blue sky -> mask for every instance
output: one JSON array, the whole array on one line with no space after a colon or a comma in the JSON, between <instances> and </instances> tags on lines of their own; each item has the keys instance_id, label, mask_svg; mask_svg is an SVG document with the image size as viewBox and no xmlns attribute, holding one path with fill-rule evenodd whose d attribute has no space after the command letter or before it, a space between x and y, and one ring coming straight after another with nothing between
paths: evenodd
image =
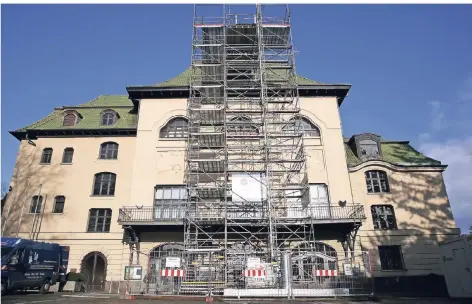
<instances>
[{"instance_id":1,"label":"blue sky","mask_svg":"<svg viewBox=\"0 0 472 304\"><path fill-rule=\"evenodd\" d=\"M299 53L297 57L297 72L306 77L328 83L348 83L354 85L341 108L344 136L371 131L391 140L410 140L413 146L422 152L449 165L445 175L447 188L457 223L465 233L467 225L472 225L472 40L472 5L291 5L294 43ZM2 5L1 61L2 67L1 171L2 181L10 181L19 143L7 132L27 125L44 117L57 106L83 103L101 94L126 94L125 87L129 85L152 84L175 76L190 65L192 5Z\"/></svg>"}]
</instances>

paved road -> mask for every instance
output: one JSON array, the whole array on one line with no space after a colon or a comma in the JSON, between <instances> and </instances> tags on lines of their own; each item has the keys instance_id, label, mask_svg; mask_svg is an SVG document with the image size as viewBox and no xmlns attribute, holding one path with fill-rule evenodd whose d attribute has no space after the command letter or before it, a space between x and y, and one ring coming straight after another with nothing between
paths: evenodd
<instances>
[{"instance_id":1,"label":"paved road","mask_svg":"<svg viewBox=\"0 0 472 304\"><path fill-rule=\"evenodd\" d=\"M153 301L147 300L130 300L120 299L115 295L86 294L82 293L50 293L45 295L33 293L7 295L1 298L2 304L69 304L125 304L150 304L150 302L156 302L160 304L194 304L205 303L204 299L200 301L195 300L191 301L171 300L170 301L158 300ZM435 299L413 298L384 298L379 301L355 301L343 299L292 301L280 299L273 299L249 301L244 300L238 301L232 300L224 301L219 301L215 299L214 303L237 304L257 304L270 302L270 304L293 304L297 303L304 304L309 304L313 303L320 304L406 304L454 304L471 303L470 299L466 300Z\"/></svg>"}]
</instances>

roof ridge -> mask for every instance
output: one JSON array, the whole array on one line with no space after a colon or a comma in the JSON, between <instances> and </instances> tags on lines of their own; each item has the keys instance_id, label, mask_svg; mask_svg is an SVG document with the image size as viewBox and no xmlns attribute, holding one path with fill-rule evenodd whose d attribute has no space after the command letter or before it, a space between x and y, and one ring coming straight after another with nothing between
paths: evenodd
<instances>
[{"instance_id":1,"label":"roof ridge","mask_svg":"<svg viewBox=\"0 0 472 304\"><path fill-rule=\"evenodd\" d=\"M171 81L176 79L177 78L190 70L191 70L191 66L189 67L179 74L172 78L162 81L158 83L154 84L154 86L158 86L159 85L167 82L171 82Z\"/></svg>"},{"instance_id":2,"label":"roof ridge","mask_svg":"<svg viewBox=\"0 0 472 304\"><path fill-rule=\"evenodd\" d=\"M312 79L308 78L297 73L296 72L296 77L299 77L304 79L310 81L320 84L324 84L323 83Z\"/></svg>"}]
</instances>

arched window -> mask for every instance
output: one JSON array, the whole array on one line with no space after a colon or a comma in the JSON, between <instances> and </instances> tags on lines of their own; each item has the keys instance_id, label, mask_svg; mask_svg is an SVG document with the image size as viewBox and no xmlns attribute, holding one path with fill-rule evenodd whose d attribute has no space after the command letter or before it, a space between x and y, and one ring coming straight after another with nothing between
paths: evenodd
<instances>
[{"instance_id":1,"label":"arched window","mask_svg":"<svg viewBox=\"0 0 472 304\"><path fill-rule=\"evenodd\" d=\"M367 188L367 192L370 193L388 193L389 191L389 186L388 182L387 175L384 171L376 170L372 170L370 171L366 171L365 174Z\"/></svg>"},{"instance_id":2,"label":"arched window","mask_svg":"<svg viewBox=\"0 0 472 304\"><path fill-rule=\"evenodd\" d=\"M100 153L99 158L102 159L117 159L118 150L118 146L120 146L115 142L104 142L106 143L102 143L100 147Z\"/></svg>"},{"instance_id":3,"label":"arched window","mask_svg":"<svg viewBox=\"0 0 472 304\"><path fill-rule=\"evenodd\" d=\"M159 137L162 138L186 138L188 135L188 120L184 118L178 117L179 118L174 118L169 121L165 126L161 128Z\"/></svg>"},{"instance_id":4,"label":"arched window","mask_svg":"<svg viewBox=\"0 0 472 304\"><path fill-rule=\"evenodd\" d=\"M306 118L301 116L299 117L295 117L291 119L290 120L283 128L283 131L287 133L292 133L296 134L300 132L302 132L304 136L320 137L320 132L318 128Z\"/></svg>"},{"instance_id":5,"label":"arched window","mask_svg":"<svg viewBox=\"0 0 472 304\"><path fill-rule=\"evenodd\" d=\"M373 221L374 229L382 229L386 230L397 229L396 219L395 217L394 210L393 206L389 205L372 205L371 210Z\"/></svg>"},{"instance_id":6,"label":"arched window","mask_svg":"<svg viewBox=\"0 0 472 304\"><path fill-rule=\"evenodd\" d=\"M72 113L69 113L64 116L63 122L63 126L74 126L76 124L77 118L76 114Z\"/></svg>"},{"instance_id":7,"label":"arched window","mask_svg":"<svg viewBox=\"0 0 472 304\"><path fill-rule=\"evenodd\" d=\"M42 164L50 164L51 162L53 150L52 148L44 148L43 151L40 162Z\"/></svg>"},{"instance_id":8,"label":"arched window","mask_svg":"<svg viewBox=\"0 0 472 304\"><path fill-rule=\"evenodd\" d=\"M239 116L230 120L230 121L227 125L228 133L232 135L257 135L259 134L257 126L255 126L249 118L241 116Z\"/></svg>"},{"instance_id":9,"label":"arched window","mask_svg":"<svg viewBox=\"0 0 472 304\"><path fill-rule=\"evenodd\" d=\"M57 196L56 195L53 209L53 213L63 213L64 209L65 201L65 197L63 196Z\"/></svg>"},{"instance_id":10,"label":"arched window","mask_svg":"<svg viewBox=\"0 0 472 304\"><path fill-rule=\"evenodd\" d=\"M63 154L62 163L64 164L68 164L72 163L73 158L74 150L73 148L65 148Z\"/></svg>"},{"instance_id":11,"label":"arched window","mask_svg":"<svg viewBox=\"0 0 472 304\"><path fill-rule=\"evenodd\" d=\"M118 116L116 112L111 110L108 110L101 113L101 125L108 126L113 125L116 123Z\"/></svg>"},{"instance_id":12,"label":"arched window","mask_svg":"<svg viewBox=\"0 0 472 304\"><path fill-rule=\"evenodd\" d=\"M95 174L93 190L93 195L104 196L110 196L114 195L115 191L116 178L116 174L108 172L101 172L103 173L99 173Z\"/></svg>"},{"instance_id":13,"label":"arched window","mask_svg":"<svg viewBox=\"0 0 472 304\"><path fill-rule=\"evenodd\" d=\"M36 196L38 195L34 196L33 195L30 207L30 213L41 213L42 204L43 200L43 197L41 196Z\"/></svg>"}]
</instances>

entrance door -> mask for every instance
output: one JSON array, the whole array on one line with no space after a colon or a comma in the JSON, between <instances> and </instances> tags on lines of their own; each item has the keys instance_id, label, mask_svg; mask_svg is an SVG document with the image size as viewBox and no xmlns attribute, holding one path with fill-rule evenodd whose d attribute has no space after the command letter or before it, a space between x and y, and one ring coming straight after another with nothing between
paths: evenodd
<instances>
[{"instance_id":1,"label":"entrance door","mask_svg":"<svg viewBox=\"0 0 472 304\"><path fill-rule=\"evenodd\" d=\"M84 275L86 279L87 291L103 291L105 286L106 278L106 258L102 253L98 252L92 252L87 254L82 261L81 271Z\"/></svg>"}]
</instances>

